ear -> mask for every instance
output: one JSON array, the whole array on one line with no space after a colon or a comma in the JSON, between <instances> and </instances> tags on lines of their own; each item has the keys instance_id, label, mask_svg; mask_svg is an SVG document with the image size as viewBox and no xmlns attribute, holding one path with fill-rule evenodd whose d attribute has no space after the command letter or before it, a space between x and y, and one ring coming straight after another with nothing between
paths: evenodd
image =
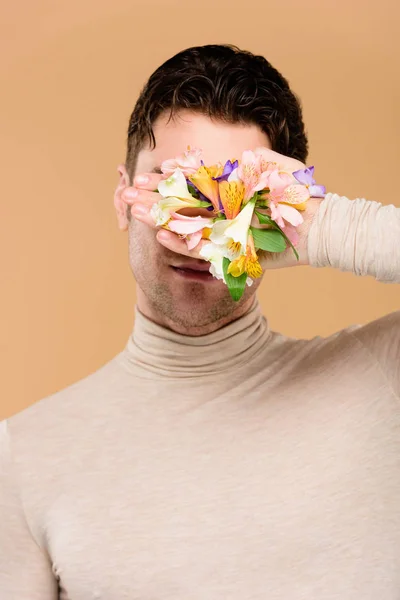
<instances>
[{"instance_id":1,"label":"ear","mask_svg":"<svg viewBox=\"0 0 400 600\"><path fill-rule=\"evenodd\" d=\"M122 200L122 193L126 187L130 186L129 176L127 172L124 164L120 164L117 169L120 175L120 178L114 194L114 206L115 206L118 224L120 230L125 231L128 227L129 223L127 215L127 211L131 208Z\"/></svg>"}]
</instances>

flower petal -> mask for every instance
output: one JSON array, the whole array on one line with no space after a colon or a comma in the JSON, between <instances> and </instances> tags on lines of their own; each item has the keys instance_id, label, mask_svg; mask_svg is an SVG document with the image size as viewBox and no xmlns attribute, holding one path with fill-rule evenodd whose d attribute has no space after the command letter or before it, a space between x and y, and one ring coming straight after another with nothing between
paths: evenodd
<instances>
[{"instance_id":1,"label":"flower petal","mask_svg":"<svg viewBox=\"0 0 400 600\"><path fill-rule=\"evenodd\" d=\"M188 250L192 250L193 249L198 245L201 240L202 236L202 232L201 230L191 234L186 240Z\"/></svg>"},{"instance_id":2,"label":"flower petal","mask_svg":"<svg viewBox=\"0 0 400 600\"><path fill-rule=\"evenodd\" d=\"M203 245L199 252L200 256L210 262L211 264L209 271L211 272L213 276L224 281L225 282L223 271L223 261L224 255L222 251L221 247L211 242Z\"/></svg>"},{"instance_id":3,"label":"flower petal","mask_svg":"<svg viewBox=\"0 0 400 600\"><path fill-rule=\"evenodd\" d=\"M280 211L281 204L271 201L269 205L269 206L271 213L271 219L276 222L279 226L279 227L284 228L285 224L282 218Z\"/></svg>"},{"instance_id":4,"label":"flower petal","mask_svg":"<svg viewBox=\"0 0 400 600\"><path fill-rule=\"evenodd\" d=\"M314 167L313 167L302 169L295 171L292 173L296 180L303 184L304 185L311 185L315 182L314 181L313 177Z\"/></svg>"},{"instance_id":5,"label":"flower petal","mask_svg":"<svg viewBox=\"0 0 400 600\"><path fill-rule=\"evenodd\" d=\"M217 180L219 182L226 181L232 172L232 171L238 167L238 161L233 161L229 160L225 163L222 174L217 177L213 177L213 179Z\"/></svg>"},{"instance_id":6,"label":"flower petal","mask_svg":"<svg viewBox=\"0 0 400 600\"><path fill-rule=\"evenodd\" d=\"M202 149L196 148L191 149L188 145L188 149L182 154L173 159L169 159L164 161L161 165L161 169L162 173L168 176L172 174L177 167L181 169L185 176L187 176L197 171L200 166L200 157L202 153Z\"/></svg>"},{"instance_id":7,"label":"flower petal","mask_svg":"<svg viewBox=\"0 0 400 600\"><path fill-rule=\"evenodd\" d=\"M289 223L294 226L300 225L304 220L302 216L296 208L288 205L279 203L279 207L280 215Z\"/></svg>"},{"instance_id":8,"label":"flower petal","mask_svg":"<svg viewBox=\"0 0 400 600\"><path fill-rule=\"evenodd\" d=\"M241 208L245 190L244 184L239 181L222 181L219 185L219 189L220 199L223 206L225 215L227 219L234 219L239 213Z\"/></svg>"},{"instance_id":9,"label":"flower petal","mask_svg":"<svg viewBox=\"0 0 400 600\"><path fill-rule=\"evenodd\" d=\"M193 219L192 218L191 222L179 220L171 219L168 223L168 228L172 231L181 235L187 234L191 234L195 232L200 231L205 227L210 227L210 221L212 220L205 219L206 223Z\"/></svg>"},{"instance_id":10,"label":"flower petal","mask_svg":"<svg viewBox=\"0 0 400 600\"><path fill-rule=\"evenodd\" d=\"M283 191L288 186L293 183L293 178L291 174L285 171L279 170L274 170L269 174L268 181L268 186L270 189L272 197L278 198Z\"/></svg>"},{"instance_id":11,"label":"flower petal","mask_svg":"<svg viewBox=\"0 0 400 600\"><path fill-rule=\"evenodd\" d=\"M225 236L232 238L233 241L241 245L242 252L246 251L248 233L252 218L255 206L255 202L248 202L235 218L231 221L229 225L225 231Z\"/></svg>"},{"instance_id":12,"label":"flower petal","mask_svg":"<svg viewBox=\"0 0 400 600\"><path fill-rule=\"evenodd\" d=\"M296 206L297 210L304 210L306 206L307 201L309 200L310 196L309 188L303 185L294 184L287 186L284 190L280 195L279 202Z\"/></svg>"},{"instance_id":13,"label":"flower petal","mask_svg":"<svg viewBox=\"0 0 400 600\"><path fill-rule=\"evenodd\" d=\"M215 209L218 213L220 209L219 200L219 186L217 181L213 179L210 171L207 167L203 165L194 174L189 177L189 179L197 188L200 192L210 200L213 205Z\"/></svg>"},{"instance_id":14,"label":"flower petal","mask_svg":"<svg viewBox=\"0 0 400 600\"><path fill-rule=\"evenodd\" d=\"M241 181L239 177L239 171L238 167L234 169L233 169L228 178L228 180L229 182L234 181Z\"/></svg>"},{"instance_id":15,"label":"flower petal","mask_svg":"<svg viewBox=\"0 0 400 600\"><path fill-rule=\"evenodd\" d=\"M157 226L161 226L168 222L171 217L171 214L181 209L190 208L206 207L210 204L193 198L184 200L173 196L163 198L152 206L150 213Z\"/></svg>"},{"instance_id":16,"label":"flower petal","mask_svg":"<svg viewBox=\"0 0 400 600\"><path fill-rule=\"evenodd\" d=\"M309 190L311 197L319 197L324 198L326 194L326 187L321 185L313 185L309 187Z\"/></svg>"},{"instance_id":17,"label":"flower petal","mask_svg":"<svg viewBox=\"0 0 400 600\"><path fill-rule=\"evenodd\" d=\"M195 200L189 191L187 185L185 176L180 168L176 168L172 175L171 175L166 179L160 181L158 185L158 191L163 197L167 197L171 196L176 197L182 199L188 199Z\"/></svg>"}]
</instances>

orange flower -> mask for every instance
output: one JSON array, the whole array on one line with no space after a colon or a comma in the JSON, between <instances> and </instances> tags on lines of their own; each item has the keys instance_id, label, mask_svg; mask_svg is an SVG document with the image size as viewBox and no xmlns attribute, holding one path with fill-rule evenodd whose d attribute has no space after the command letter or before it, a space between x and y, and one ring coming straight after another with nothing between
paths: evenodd
<instances>
[{"instance_id":1,"label":"orange flower","mask_svg":"<svg viewBox=\"0 0 400 600\"><path fill-rule=\"evenodd\" d=\"M193 174L188 177L188 178L206 198L210 200L213 205L215 212L220 212L219 191L219 186L217 181L212 178L217 177L222 173L223 166L218 164L210 167L202 166Z\"/></svg>"},{"instance_id":2,"label":"orange flower","mask_svg":"<svg viewBox=\"0 0 400 600\"><path fill-rule=\"evenodd\" d=\"M245 189L243 182L239 181L223 181L219 183L219 191L220 197L225 213L226 219L234 219L240 211L244 197Z\"/></svg>"}]
</instances>

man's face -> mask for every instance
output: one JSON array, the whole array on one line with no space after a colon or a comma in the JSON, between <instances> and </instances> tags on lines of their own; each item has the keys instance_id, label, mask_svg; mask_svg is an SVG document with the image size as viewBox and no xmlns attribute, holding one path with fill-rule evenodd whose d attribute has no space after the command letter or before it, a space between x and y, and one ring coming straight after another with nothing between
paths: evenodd
<instances>
[{"instance_id":1,"label":"man's face","mask_svg":"<svg viewBox=\"0 0 400 600\"><path fill-rule=\"evenodd\" d=\"M245 307L250 305L261 279L255 280L252 286L246 286L246 291L239 302L235 302L231 299L227 286L220 280L213 278L193 278L175 268L188 266L193 259L173 252L160 244L156 238L156 229L132 218L129 225L129 250L130 264L138 286L138 305L142 312L161 322L174 325L178 331L193 331L196 327L203 328L222 321L230 321L229 317L245 311ZM155 150L150 150L146 147L140 151L135 174L150 172L160 167L163 161L181 154L189 146L203 149L202 157L206 165L241 157L243 150L262 146L271 148L269 137L255 125L226 124L220 121L213 121L207 117L187 111L183 111L168 123L168 115L162 115L153 126L156 143Z\"/></svg>"}]
</instances>

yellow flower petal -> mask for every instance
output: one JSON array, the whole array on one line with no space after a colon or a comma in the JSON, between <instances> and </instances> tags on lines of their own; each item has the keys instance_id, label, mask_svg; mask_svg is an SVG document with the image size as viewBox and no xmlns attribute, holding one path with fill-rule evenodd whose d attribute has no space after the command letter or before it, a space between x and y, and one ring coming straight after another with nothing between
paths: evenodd
<instances>
[{"instance_id":1,"label":"yellow flower petal","mask_svg":"<svg viewBox=\"0 0 400 600\"><path fill-rule=\"evenodd\" d=\"M216 164L205 168L207 169L210 176L213 177L218 177L222 175L223 171L223 167L220 162Z\"/></svg>"},{"instance_id":2,"label":"yellow flower petal","mask_svg":"<svg viewBox=\"0 0 400 600\"><path fill-rule=\"evenodd\" d=\"M246 257L247 256L243 255L231 262L228 268L227 272L233 276L235 277L239 277L240 276L245 272L246 268Z\"/></svg>"},{"instance_id":3,"label":"yellow flower petal","mask_svg":"<svg viewBox=\"0 0 400 600\"><path fill-rule=\"evenodd\" d=\"M246 271L249 276L254 279L262 276L263 271L258 259L250 258L247 261L246 267Z\"/></svg>"},{"instance_id":4,"label":"yellow flower petal","mask_svg":"<svg viewBox=\"0 0 400 600\"><path fill-rule=\"evenodd\" d=\"M205 239L209 239L209 237L212 232L212 228L205 227L202 231L202 238Z\"/></svg>"}]
</instances>

